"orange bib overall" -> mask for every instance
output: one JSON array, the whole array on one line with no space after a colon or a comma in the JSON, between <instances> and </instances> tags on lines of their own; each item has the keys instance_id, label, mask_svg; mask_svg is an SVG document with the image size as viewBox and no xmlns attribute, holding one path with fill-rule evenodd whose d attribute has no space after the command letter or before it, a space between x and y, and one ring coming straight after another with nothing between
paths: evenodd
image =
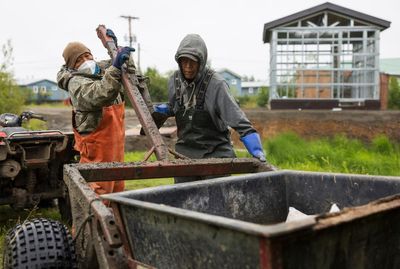
<instances>
[{"instance_id":1,"label":"orange bib overall","mask_svg":"<svg viewBox=\"0 0 400 269\"><path fill-rule=\"evenodd\" d=\"M94 131L87 135L80 135L75 128L73 128L75 140L75 149L80 152L80 163L111 162L124 162L124 156L125 126L124 117L124 103L102 108L102 119L98 127ZM94 182L88 184L98 195L103 194L123 191L125 186L123 179L118 181ZM73 123L74 121L75 115L73 115Z\"/></svg>"}]
</instances>

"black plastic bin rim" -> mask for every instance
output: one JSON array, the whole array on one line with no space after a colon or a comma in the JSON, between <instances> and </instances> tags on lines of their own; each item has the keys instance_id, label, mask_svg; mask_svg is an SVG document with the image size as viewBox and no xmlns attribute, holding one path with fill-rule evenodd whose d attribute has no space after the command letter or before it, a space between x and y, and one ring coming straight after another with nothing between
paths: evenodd
<instances>
[{"instance_id":1,"label":"black plastic bin rim","mask_svg":"<svg viewBox=\"0 0 400 269\"><path fill-rule=\"evenodd\" d=\"M144 209L151 211L160 212L168 215L173 216L224 228L229 229L248 234L270 238L287 234L300 230L310 229L318 222L317 219L322 216L326 217L339 215L342 212L321 214L301 220L267 225L248 222L194 211L166 205L142 201L131 198L126 198L132 193L143 193L166 190L176 188L186 188L208 184L215 184L232 181L247 179L257 178L261 176L268 177L274 176L297 175L316 175L337 176L356 177L361 179L370 180L376 178L387 180L394 180L399 181L400 177L380 176L363 175L355 174L331 173L326 173L291 170L280 170L278 171L262 172L260 173L235 176L183 183L172 185L152 187L144 189L127 191L116 193L101 195L100 198L112 201L120 205Z\"/></svg>"}]
</instances>

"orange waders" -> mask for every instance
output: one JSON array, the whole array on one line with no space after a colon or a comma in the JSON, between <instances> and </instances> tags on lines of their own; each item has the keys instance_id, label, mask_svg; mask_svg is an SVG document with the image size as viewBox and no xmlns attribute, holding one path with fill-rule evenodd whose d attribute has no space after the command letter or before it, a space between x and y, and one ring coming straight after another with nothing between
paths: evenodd
<instances>
[{"instance_id":1,"label":"orange waders","mask_svg":"<svg viewBox=\"0 0 400 269\"><path fill-rule=\"evenodd\" d=\"M124 118L124 103L108 106L102 109L102 119L98 127L94 131L87 135L81 135L74 128L75 145L75 149L80 152L80 163L109 162L124 162L124 156L125 127ZM99 195L103 194L123 191L125 186L125 182L121 180L119 181L93 182L88 184ZM74 121L74 114L73 116L73 123Z\"/></svg>"}]
</instances>

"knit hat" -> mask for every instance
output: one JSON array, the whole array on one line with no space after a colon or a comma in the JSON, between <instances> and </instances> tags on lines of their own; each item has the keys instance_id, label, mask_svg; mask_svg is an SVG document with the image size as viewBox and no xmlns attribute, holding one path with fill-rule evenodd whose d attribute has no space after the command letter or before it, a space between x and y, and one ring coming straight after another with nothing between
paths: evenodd
<instances>
[{"instance_id":1,"label":"knit hat","mask_svg":"<svg viewBox=\"0 0 400 269\"><path fill-rule=\"evenodd\" d=\"M79 42L70 42L65 48L62 55L63 55L65 62L65 63L68 68L74 68L75 65L77 60L82 54L87 53L91 53L91 51L83 44Z\"/></svg>"}]
</instances>

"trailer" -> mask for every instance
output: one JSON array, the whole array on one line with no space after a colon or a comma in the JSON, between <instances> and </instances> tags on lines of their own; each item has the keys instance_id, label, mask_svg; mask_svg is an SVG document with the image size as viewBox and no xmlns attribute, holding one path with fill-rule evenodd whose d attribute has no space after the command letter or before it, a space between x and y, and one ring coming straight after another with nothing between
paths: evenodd
<instances>
[{"instance_id":1,"label":"trailer","mask_svg":"<svg viewBox=\"0 0 400 269\"><path fill-rule=\"evenodd\" d=\"M61 237L59 250L69 258L71 268L276 268L399 268L400 264L400 177L394 177L312 172L285 170L254 173L103 195L99 198L88 186L86 182L138 174L145 175L155 168L152 164L144 169L142 163L122 164L73 164L65 166L64 178L71 195L72 215L77 229L73 244L70 237ZM40 235L50 238L53 233L37 225L35 220L23 225L23 232L36 225L34 236L23 233L16 237L18 251L13 251L23 258L24 242L33 240L33 245L41 246ZM286 221L290 208L295 208L307 215L301 220ZM340 212L328 213L333 203L340 208ZM112 210L105 206L103 200L111 201ZM64 257L45 258L49 261L54 262ZM33 249L27 258L32 257L40 249ZM37 262L30 260L29 265Z\"/></svg>"},{"instance_id":2,"label":"trailer","mask_svg":"<svg viewBox=\"0 0 400 269\"><path fill-rule=\"evenodd\" d=\"M122 236L127 258L131 268L144 264L151 268L341 268L400 268L400 177L371 176L323 173L284 170L280 171L250 174L168 186L105 195L101 198L112 201L114 213ZM286 221L290 207L309 215L302 220ZM336 204L341 210L334 213L328 213L332 204Z\"/></svg>"}]
</instances>

